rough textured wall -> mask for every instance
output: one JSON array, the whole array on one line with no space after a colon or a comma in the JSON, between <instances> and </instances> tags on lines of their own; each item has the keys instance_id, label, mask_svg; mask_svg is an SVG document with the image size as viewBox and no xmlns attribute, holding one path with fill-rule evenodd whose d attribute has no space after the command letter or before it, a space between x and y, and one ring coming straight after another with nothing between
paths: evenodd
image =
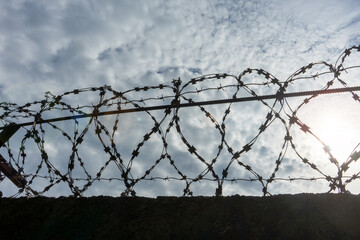
<instances>
[{"instance_id":1,"label":"rough textured wall","mask_svg":"<svg viewBox=\"0 0 360 240\"><path fill-rule=\"evenodd\" d=\"M91 198L40 198L0 199L0 239L360 239L360 196L340 194L300 194L298 195L280 195L268 197L247 197L243 196L221 197L188 197L184 198L170 197L161 197L154 199L136 197L132 198L95 197Z\"/></svg>"}]
</instances>

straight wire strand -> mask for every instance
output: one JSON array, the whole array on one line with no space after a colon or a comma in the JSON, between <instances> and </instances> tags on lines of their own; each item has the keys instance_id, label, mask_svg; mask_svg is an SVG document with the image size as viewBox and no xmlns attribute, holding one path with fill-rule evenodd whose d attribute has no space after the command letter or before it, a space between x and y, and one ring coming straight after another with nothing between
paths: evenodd
<instances>
[{"instance_id":1,"label":"straight wire strand","mask_svg":"<svg viewBox=\"0 0 360 240\"><path fill-rule=\"evenodd\" d=\"M275 181L287 181L292 184L296 181L324 181L330 187L325 191L347 193L352 186L360 181L360 143L355 147L346 162L339 162L326 144L327 140L315 135L316 130L309 127L313 125L297 114L302 107L311 105L316 97L325 94L338 94L348 92L359 107L360 98L356 91L360 91L359 83L353 84L360 68L353 60L359 59L360 45L345 50L334 64L323 61L309 64L300 68L283 81L263 69L245 69L238 75L223 73L203 75L182 83L180 77L167 84L138 87L119 92L107 86L76 89L56 95L46 91L45 99L20 105L13 103L0 102L0 121L4 126L0 127L1 171L20 189L12 196L52 194L62 188L77 198L92 188L107 188L94 182L119 181L112 193L120 191L122 196L136 196L136 191L146 188L145 192L158 193L158 189L141 183L145 181L177 181L172 190L182 188L183 196L193 196L194 184L209 180L214 184L204 185L218 197L229 191L227 183L251 181L254 189L265 196L275 190ZM264 116L246 116L234 124L233 117L243 114L235 111L233 103L255 101L264 112ZM317 90L287 93L291 84L309 84L310 78L323 86ZM302 141L311 139L318 143L312 150L326 151L322 158L299 146L298 138ZM260 158L259 147L272 148L276 144L280 147L262 160L247 161L251 157ZM131 120L121 119L120 114L145 112L146 116ZM202 96L213 97L215 92L227 99L200 101ZM265 87L275 93L270 95L259 95L259 87ZM233 194L242 190L243 185L234 183ZM198 107L189 114L179 110L187 107ZM291 105L287 98L305 96ZM51 124L66 120L75 120L70 124ZM205 106L227 104L216 110ZM70 116L50 118L60 112ZM99 116L116 115L108 120ZM200 120L201 124L194 124L193 117ZM295 168L289 172L285 169L289 165ZM154 114L154 110L165 110L160 114ZM272 138L259 140L263 135ZM76 121L87 117L90 121ZM211 157L203 153L205 148L206 153L211 153ZM0 184L4 178L0 173ZM337 171L330 171L334 166ZM307 134L297 134L302 131Z\"/></svg>"},{"instance_id":2,"label":"straight wire strand","mask_svg":"<svg viewBox=\"0 0 360 240\"><path fill-rule=\"evenodd\" d=\"M332 94L350 92L360 91L360 86L353 87L339 88L320 90L306 91L299 92L287 93L278 92L278 94L267 95L246 97L238 98L226 99L212 100L206 101L185 103L166 105L162 105L146 107L141 107L128 109L124 109L111 111L107 111L95 113L90 113L78 115L70 116L48 119L16 124L15 125L20 127L29 126L36 124L41 124L55 122L70 120L93 117L96 116L104 116L109 115L130 113L139 112L158 110L170 109L175 108L180 108L200 106L242 102L257 101L274 99L281 100L285 98L296 97L309 96L313 96L327 94ZM1 130L6 128L6 125L0 128Z\"/></svg>"}]
</instances>

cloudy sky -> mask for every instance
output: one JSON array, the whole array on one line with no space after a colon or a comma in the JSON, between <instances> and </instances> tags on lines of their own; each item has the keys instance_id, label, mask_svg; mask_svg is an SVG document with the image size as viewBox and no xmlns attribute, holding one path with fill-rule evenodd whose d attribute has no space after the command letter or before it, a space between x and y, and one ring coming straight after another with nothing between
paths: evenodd
<instances>
[{"instance_id":1,"label":"cloudy sky","mask_svg":"<svg viewBox=\"0 0 360 240\"><path fill-rule=\"evenodd\" d=\"M12 102L20 105L37 100L42 100L46 91L58 95L74 89L107 85L118 91L124 91L139 86L170 84L173 79L179 77L185 82L201 75L216 73L225 73L237 75L247 68L263 68L283 82L299 68L313 62L325 61L334 64L338 56L347 48L360 44L360 4L358 0L332 1L327 0L311 1L267 1L263 0L243 1L41 1L15 1L0 1L0 102ZM360 129L355 124L360 117L356 112L360 105L349 94L318 100L300 114L309 126L323 133L334 127L335 123L326 125L329 119L347 119L341 132L351 147L344 153L347 157L360 138ZM256 134L269 109L258 102L233 106L227 122L227 140L235 149L239 149ZM183 132L186 137L209 162L216 154L220 134L199 109L186 109L180 113ZM242 157L242 161L250 165L267 179L274 168L276 159L281 151L285 130L281 123L275 121L271 129L258 141L254 151ZM121 116L117 143L124 158L130 157L133 150L154 124L148 116L136 113ZM205 168L199 161L195 161L176 131L171 131L167 139L172 143L169 149L183 171L188 173L189 177L195 177ZM177 181L144 181L135 188L138 194L144 196L169 195L182 195L185 183ZM280 181L268 188L271 193L324 192L329 188L325 181L288 183ZM92 126L81 151L89 169L96 169L105 156ZM279 177L319 176L289 150L279 171ZM71 145L49 130L47 140L46 150L59 168L68 164L68 155L64 154ZM134 164L133 175L149 166L139 159L149 157L153 163L162 153L161 139L158 135L145 147ZM224 185L224 194L262 195L262 186L258 183L239 182ZM315 152L310 151L316 144L310 139L295 142L306 154L331 174L336 176L335 169L326 169L329 162L321 151ZM124 189L121 182L96 182L85 195L119 195ZM305 81L292 85L291 90L321 89L333 76L325 76L322 80ZM214 195L216 183L203 181L190 187L196 195ZM169 164L164 163L157 167L152 176L177 176ZM48 195L54 196L70 194L66 184L60 184L50 191ZM73 106L96 103L90 101L94 96L67 99ZM219 123L227 106L207 107ZM0 184L5 195L10 196L18 189L6 180ZM237 171L244 171L234 167L229 177L254 177L246 171L237 175ZM219 158L218 175L231 157L225 154ZM210 94L198 96L198 100L232 96L230 92L223 95ZM119 169L114 166L106 171L109 176L120 177ZM57 125L65 129L73 127L73 121ZM352 184L351 189L355 194L360 192L359 184ZM145 94L156 96L172 92L153 92ZM347 66L359 64L358 55ZM28 161L37 162L29 149ZM304 100L293 100L293 109ZM330 133L329 139L338 139L337 133ZM273 90L260 89L259 93L269 93ZM103 119L113 123L115 116ZM352 76L359 76L359 72L348 72ZM14 139L19 141L23 135L19 133ZM219 87L219 81L208 86ZM133 99L144 97L132 94ZM14 141L14 150L20 144ZM62 164L61 154L66 158ZM6 150L1 150L2 155L6 155ZM354 81L350 85L360 85ZM33 166L29 163L29 172Z\"/></svg>"}]
</instances>

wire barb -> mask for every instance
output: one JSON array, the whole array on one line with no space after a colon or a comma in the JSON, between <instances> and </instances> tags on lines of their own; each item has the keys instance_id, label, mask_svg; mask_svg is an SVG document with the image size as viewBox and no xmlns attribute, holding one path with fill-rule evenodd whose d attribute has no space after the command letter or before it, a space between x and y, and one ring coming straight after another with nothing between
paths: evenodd
<instances>
[{"instance_id":1,"label":"wire barb","mask_svg":"<svg viewBox=\"0 0 360 240\"><path fill-rule=\"evenodd\" d=\"M349 176L345 175L360 158L359 145L353 151L347 161L340 165L324 142L312 132L311 128L299 119L297 114L299 109L320 95L345 93L350 94L355 102L360 103L359 95L354 92L360 91L360 86L351 86L341 77L359 66L345 67L347 57L360 53L360 45L344 50L334 65L325 62L311 63L294 72L286 81L281 81L263 69L246 69L237 76L225 73L204 75L185 82L179 78L168 84L138 87L120 92L106 86L77 89L57 95L47 92L44 100L31 102L21 106L13 103L0 102L0 120L2 124L0 138L0 150L8 153L2 159L3 173L7 170L7 177L12 176L19 190L15 197L22 193L40 195L50 192L57 185L67 186L73 196L80 197L97 182L121 182L123 191L121 196L136 196L136 189L143 181L176 181L184 183L183 196L192 196L194 183L205 181L215 183L214 194L219 197L224 194L226 182L239 184L245 182L260 184L263 195L271 195L268 187L278 181L286 181L292 184L297 181L326 181L329 185L329 192L337 190L342 193L348 192L347 185L360 178L360 171ZM228 140L229 128L226 123L233 111L234 103L254 101L267 108L266 115L252 138L248 139L240 146L232 146ZM281 123L285 132L280 152L274 158L274 167L269 175L265 175L255 166L245 160L244 155L253 152L260 136L270 129L274 122ZM201 143L194 144L187 136L184 127L187 119L182 118L181 112L187 107L194 107L207 121L207 126L217 132L219 137L217 148L208 151L215 153L214 157L208 158L201 153ZM301 154L296 147L294 140L296 136L291 134L291 128L297 128L319 141L329 158L329 162L338 169L337 175L326 174L319 164ZM118 137L123 135L120 114L137 114L138 132L145 131L136 145L129 153L118 141ZM308 166L318 176L314 177L278 176L289 147L295 152L301 163ZM60 133L70 150L67 164L59 163L62 152L54 159L48 151L55 150L46 143L55 133ZM315 79L326 75L329 79L323 88L309 91L287 92L290 85L308 79ZM97 159L87 159L89 154L82 151L96 145L88 139L89 133L95 134L106 158L88 165ZM175 142L178 148L183 144L182 151L187 153L194 162L194 169L184 170L183 158L173 152ZM220 118L210 111L209 105L227 104ZM306 97L296 108L292 108L287 100L292 97ZM156 157L146 155L149 145L162 152ZM166 176L158 176L159 170L164 164L171 167ZM316 67L322 67L326 69L315 74L309 72ZM252 76L261 77L263 82L247 81ZM76 96L82 102L72 103L66 99ZM119 173L114 176L108 176L114 167L119 168ZM62 124L66 120L72 120L74 128L69 130L69 124ZM258 89L263 86L267 87L265 92L274 91L266 95ZM93 100L96 93L96 102L86 103L87 97ZM64 117L47 117L65 113L69 115ZM202 166L200 172L192 174L198 166ZM105 117L113 115L113 123ZM340 84L340 88L334 88L334 83ZM220 99L211 96L226 96ZM19 142L20 147L15 147L15 142ZM139 168L139 162L145 166ZM252 177L243 177L245 173ZM5 179L0 176L0 183Z\"/></svg>"}]
</instances>

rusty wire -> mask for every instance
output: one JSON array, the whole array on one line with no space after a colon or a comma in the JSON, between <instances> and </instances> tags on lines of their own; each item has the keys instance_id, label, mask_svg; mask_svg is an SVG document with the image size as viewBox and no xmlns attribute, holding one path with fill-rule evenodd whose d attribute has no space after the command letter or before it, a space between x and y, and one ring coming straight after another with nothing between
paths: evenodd
<instances>
[{"instance_id":1,"label":"rusty wire","mask_svg":"<svg viewBox=\"0 0 360 240\"><path fill-rule=\"evenodd\" d=\"M349 92L358 104L360 99L356 92L360 87L351 87L341 78L341 74L359 66L344 66L348 57L360 52L360 45L344 50L334 65L324 62L312 63L300 68L285 81L281 81L271 74L262 69L247 69L237 76L230 74L211 74L194 78L185 83L180 79L174 79L171 84L162 84L155 86L136 87L126 91L117 91L108 86L77 89L58 95L47 92L44 99L21 105L4 102L0 103L0 119L3 129L12 124L19 126L24 133L19 139L20 147L15 149L10 141L4 146L10 165L26 178L26 184L15 196L25 191L27 194L42 195L58 184L65 183L74 196L80 196L98 181L117 181L124 186L123 196L136 196L135 188L138 183L145 181L175 181L184 183L183 196L193 195L191 184L202 181L216 182L215 196L222 196L224 182L238 182L244 181L260 183L263 195L270 195L269 186L276 181L327 181L329 185L329 192L336 190L342 193L347 192L346 185L360 178L360 171L350 176L345 176L346 172L360 157L356 147L347 160L341 164L332 154L323 140L316 136L309 127L298 118L297 114L301 108L322 94ZM268 112L257 132L250 141L241 146L231 146L226 139L226 122L234 102L257 101L267 108ZM219 134L220 141L214 158L206 159L186 137L181 126L180 110L185 107L197 107L211 123ZM242 156L250 151L261 135L272 125L274 121L280 121L286 133L272 173L268 177L264 177L249 164L242 160ZM139 112L145 112L153 123L152 128L148 129L134 149L128 159L124 158L120 148L116 143L115 139L121 119L119 114ZM337 176L332 176L326 173L312 161L302 155L297 148L290 130L294 126L317 139L323 146L331 164L337 167ZM80 153L79 148L92 128L108 158L96 172L92 174ZM174 130L188 152L203 166L203 170L194 177L188 177L186 172L179 167L179 159L169 151L169 134ZM67 169L60 170L47 153L46 140L52 130L59 132L72 146L71 153L67 161ZM319 175L316 177L277 177L277 173L289 148L293 149L300 160ZM151 159L152 164L139 176L134 177L134 161L146 161L138 158L144 146L155 135L162 141L157 146L162 152L156 159ZM329 79L322 89L292 93L286 92L290 85L296 82L308 79L314 79L326 75ZM193 101L193 95L225 91L231 98L219 100ZM170 165L177 175L164 177L151 175L163 161ZM217 118L204 106L223 103L228 105L221 118ZM88 93L93 94L92 102L80 105L76 102L69 103L66 98L72 96L81 96ZM242 176L228 178L229 171L236 164L253 176L247 179ZM29 158L26 145L30 143L35 144L40 154L40 159ZM252 86L267 86L275 88L275 92L265 96L253 90ZM220 172L214 169L223 151L230 155ZM114 163L120 171L117 176L103 177L104 171ZM287 97L308 96L295 108L290 107ZM74 128L70 133L61 126L54 123L69 120L74 121ZM53 111L71 113L71 116L49 119L45 117ZM106 127L102 115L114 115L115 119L111 127ZM324 67L326 70L307 76L303 75L318 66ZM252 75L264 80L260 83L243 81L245 78ZM30 161L37 164L35 171L29 172L25 164ZM82 130L79 126L79 119L89 118ZM47 183L41 187L33 182L41 178ZM344 88L339 89L331 88L336 82ZM223 84L223 79L233 79L232 83ZM154 114L153 110L164 110L159 114ZM81 177L74 175L81 170ZM159 102L163 104L147 105ZM248 97L241 97L246 92ZM202 88L203 83L209 84ZM94 98L95 93L98 97Z\"/></svg>"}]
</instances>

